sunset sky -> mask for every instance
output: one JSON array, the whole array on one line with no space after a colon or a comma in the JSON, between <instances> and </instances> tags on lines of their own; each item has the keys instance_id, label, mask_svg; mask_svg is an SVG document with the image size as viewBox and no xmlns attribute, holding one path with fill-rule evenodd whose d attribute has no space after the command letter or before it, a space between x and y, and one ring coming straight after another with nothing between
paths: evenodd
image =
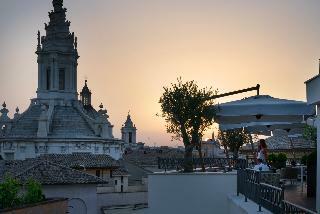
<instances>
[{"instance_id":1,"label":"sunset sky","mask_svg":"<svg viewBox=\"0 0 320 214\"><path fill-rule=\"evenodd\" d=\"M318 73L320 53L320 0L231 0L227 1L223 0L64 0L64 5L68 9L67 19L71 21L71 29L78 37L79 64L78 69L78 92L82 87L86 78L93 93L93 105L97 108L101 101L108 111L110 121L114 126L114 136L120 138L120 129L129 110L138 129L138 140L150 145L169 145L176 146L177 142L170 142L170 135L166 133L163 119L156 116L160 111L159 98L163 91L162 87L167 86L181 76L183 80L195 80L199 86L217 88L221 93L253 86L261 83L261 93L281 98L305 100L305 88L304 81ZM0 0L0 102L6 102L12 116L17 105L23 111L28 107L30 98L36 97L37 79L36 47L38 30L44 35L44 23L48 21L48 13L52 8L51 0ZM253 92L218 100L219 103L253 95ZM206 137L210 136L210 130Z\"/></svg>"}]
</instances>

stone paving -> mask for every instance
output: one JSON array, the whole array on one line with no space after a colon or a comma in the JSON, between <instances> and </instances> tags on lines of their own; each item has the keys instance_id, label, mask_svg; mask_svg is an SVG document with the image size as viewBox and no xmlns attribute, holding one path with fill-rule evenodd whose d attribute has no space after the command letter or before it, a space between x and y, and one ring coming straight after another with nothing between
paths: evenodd
<instances>
[{"instance_id":1,"label":"stone paving","mask_svg":"<svg viewBox=\"0 0 320 214\"><path fill-rule=\"evenodd\" d=\"M285 200L301 206L313 211L316 211L316 199L314 198L308 198L307 195L307 188L306 184L304 184L303 191L302 193L300 183L295 183L297 184L290 185L286 185L285 188Z\"/></svg>"}]
</instances>

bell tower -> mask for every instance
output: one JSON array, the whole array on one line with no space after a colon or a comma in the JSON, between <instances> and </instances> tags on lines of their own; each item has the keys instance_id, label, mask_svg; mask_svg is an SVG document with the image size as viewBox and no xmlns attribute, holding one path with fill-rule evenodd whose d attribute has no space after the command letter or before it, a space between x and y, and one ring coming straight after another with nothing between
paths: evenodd
<instances>
[{"instance_id":1,"label":"bell tower","mask_svg":"<svg viewBox=\"0 0 320 214\"><path fill-rule=\"evenodd\" d=\"M87 80L85 80L85 84L81 92L80 93L80 98L82 105L83 103L84 108L90 108L91 106L91 94L92 94L87 85Z\"/></svg>"},{"instance_id":2,"label":"bell tower","mask_svg":"<svg viewBox=\"0 0 320 214\"><path fill-rule=\"evenodd\" d=\"M125 143L130 144L136 144L136 127L133 123L131 119L130 112L129 112L127 116L127 118L124 124L121 129L122 139Z\"/></svg>"},{"instance_id":3,"label":"bell tower","mask_svg":"<svg viewBox=\"0 0 320 214\"><path fill-rule=\"evenodd\" d=\"M77 50L77 37L74 36L74 33L70 33L69 26L70 28L70 22L66 20L66 13L67 9L63 7L63 0L53 0L52 3L54 9L49 12L49 23L45 25L46 35L41 37L40 35L40 31L38 31L38 42L36 54L38 55L37 64L38 62L38 80L37 99L54 99L77 100L77 67L78 63L77 61L79 57Z\"/></svg>"}]
</instances>

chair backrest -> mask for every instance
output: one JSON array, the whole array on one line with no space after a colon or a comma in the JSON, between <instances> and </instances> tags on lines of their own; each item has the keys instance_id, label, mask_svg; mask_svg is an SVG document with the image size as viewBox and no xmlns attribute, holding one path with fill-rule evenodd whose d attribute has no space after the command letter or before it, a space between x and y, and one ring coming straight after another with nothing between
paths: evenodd
<instances>
[{"instance_id":1,"label":"chair backrest","mask_svg":"<svg viewBox=\"0 0 320 214\"><path fill-rule=\"evenodd\" d=\"M299 169L297 168L289 167L285 167L287 168L283 168L280 170L281 178L282 179L297 179L298 173L299 173Z\"/></svg>"}]
</instances>

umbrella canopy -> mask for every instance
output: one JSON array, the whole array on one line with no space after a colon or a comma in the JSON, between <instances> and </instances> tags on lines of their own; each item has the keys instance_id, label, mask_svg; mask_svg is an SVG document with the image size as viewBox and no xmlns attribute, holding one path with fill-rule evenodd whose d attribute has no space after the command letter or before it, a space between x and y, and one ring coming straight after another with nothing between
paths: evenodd
<instances>
[{"instance_id":1,"label":"umbrella canopy","mask_svg":"<svg viewBox=\"0 0 320 214\"><path fill-rule=\"evenodd\" d=\"M219 125L219 129L223 131L235 129L244 128L247 133L253 134L257 134L270 136L271 135L271 131L280 130L285 130L289 135L292 134L297 134L302 133L304 127L304 123L292 123L272 122L274 123L266 122L250 122L252 123L232 124L223 124Z\"/></svg>"},{"instance_id":2,"label":"umbrella canopy","mask_svg":"<svg viewBox=\"0 0 320 214\"><path fill-rule=\"evenodd\" d=\"M301 123L305 116L310 116L315 114L315 108L312 106L308 106L306 102L274 98L268 95L259 95L250 97L240 100L233 101L221 104L218 106L216 118L215 119L220 125L225 124L230 124L253 123L253 122L260 123Z\"/></svg>"}]
</instances>

